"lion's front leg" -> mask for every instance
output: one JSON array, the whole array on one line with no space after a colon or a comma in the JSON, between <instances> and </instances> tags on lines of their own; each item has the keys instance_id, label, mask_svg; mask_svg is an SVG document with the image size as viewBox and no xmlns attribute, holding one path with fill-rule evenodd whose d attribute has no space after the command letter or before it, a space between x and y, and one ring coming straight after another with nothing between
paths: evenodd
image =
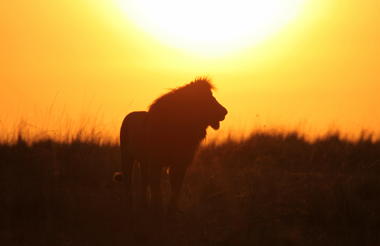
<instances>
[{"instance_id":1,"label":"lion's front leg","mask_svg":"<svg viewBox=\"0 0 380 246\"><path fill-rule=\"evenodd\" d=\"M179 165L171 167L170 172L170 180L172 193L169 206L169 212L168 210L169 215L171 215L175 214L178 210L178 204L183 183L183 182L187 168L187 165Z\"/></svg>"}]
</instances>

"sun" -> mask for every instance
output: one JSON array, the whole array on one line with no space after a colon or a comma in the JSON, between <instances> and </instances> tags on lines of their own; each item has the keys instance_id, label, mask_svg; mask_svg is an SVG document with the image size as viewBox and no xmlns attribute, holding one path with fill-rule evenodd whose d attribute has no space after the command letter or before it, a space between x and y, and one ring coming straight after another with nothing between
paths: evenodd
<instances>
[{"instance_id":1,"label":"sun","mask_svg":"<svg viewBox=\"0 0 380 246\"><path fill-rule=\"evenodd\" d=\"M247 46L256 44L268 38L280 30L291 21L296 18L303 6L306 0L114 0L119 8L123 10L128 18L147 32L153 35L159 39L174 46L192 51L204 53L221 53L243 48Z\"/></svg>"}]
</instances>

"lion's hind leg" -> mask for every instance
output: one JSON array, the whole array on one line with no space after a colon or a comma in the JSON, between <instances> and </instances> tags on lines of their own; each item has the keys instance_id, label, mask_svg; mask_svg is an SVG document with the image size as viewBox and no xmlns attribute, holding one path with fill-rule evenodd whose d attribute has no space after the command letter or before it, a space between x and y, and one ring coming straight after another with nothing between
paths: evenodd
<instances>
[{"instance_id":1,"label":"lion's hind leg","mask_svg":"<svg viewBox=\"0 0 380 246\"><path fill-rule=\"evenodd\" d=\"M125 196L126 208L128 212L132 211L132 184L132 173L133 167L135 160L133 156L127 152L126 151L122 151L122 179L125 189Z\"/></svg>"},{"instance_id":2,"label":"lion's hind leg","mask_svg":"<svg viewBox=\"0 0 380 246\"><path fill-rule=\"evenodd\" d=\"M152 212L157 216L161 216L163 211L163 203L161 185L161 170L162 170L161 166L157 165L153 165L150 167L149 174L149 179L151 194L151 204Z\"/></svg>"},{"instance_id":3,"label":"lion's hind leg","mask_svg":"<svg viewBox=\"0 0 380 246\"><path fill-rule=\"evenodd\" d=\"M150 175L149 168L146 162L140 162L141 180L141 194L140 202L141 200L140 206L141 204L140 209L143 213L146 212L149 206L150 196L149 188L150 180Z\"/></svg>"}]
</instances>

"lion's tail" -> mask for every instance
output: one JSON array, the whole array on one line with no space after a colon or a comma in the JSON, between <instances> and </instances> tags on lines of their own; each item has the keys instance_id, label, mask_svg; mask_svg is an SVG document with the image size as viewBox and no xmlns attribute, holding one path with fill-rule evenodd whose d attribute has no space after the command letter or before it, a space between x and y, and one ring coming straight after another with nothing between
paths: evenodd
<instances>
[{"instance_id":1,"label":"lion's tail","mask_svg":"<svg viewBox=\"0 0 380 246\"><path fill-rule=\"evenodd\" d=\"M113 177L113 181L117 183L123 183L124 179L124 173L120 171L116 171L118 172L114 172Z\"/></svg>"}]
</instances>

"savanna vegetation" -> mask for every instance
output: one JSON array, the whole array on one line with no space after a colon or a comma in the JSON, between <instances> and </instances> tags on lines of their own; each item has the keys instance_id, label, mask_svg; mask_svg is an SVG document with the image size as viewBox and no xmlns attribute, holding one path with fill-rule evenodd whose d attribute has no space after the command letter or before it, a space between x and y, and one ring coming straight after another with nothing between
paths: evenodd
<instances>
[{"instance_id":1,"label":"savanna vegetation","mask_svg":"<svg viewBox=\"0 0 380 246\"><path fill-rule=\"evenodd\" d=\"M340 137L338 133L327 135L309 142L297 132L256 132L242 141L229 140L219 143L212 143L202 146L186 177L180 205L182 211L175 220L164 222L159 241L150 238L151 230L156 230L148 215L141 215L142 219L131 224L127 223L123 202L123 185L112 181L112 174L120 169L120 157L118 145L89 138L78 138L65 142L43 139L28 143L21 135L17 142L0 144L0 245L205 245L380 245L380 142L365 134L353 141ZM170 187L164 183L166 193L170 193ZM137 184L138 175L134 173Z\"/></svg>"}]
</instances>

